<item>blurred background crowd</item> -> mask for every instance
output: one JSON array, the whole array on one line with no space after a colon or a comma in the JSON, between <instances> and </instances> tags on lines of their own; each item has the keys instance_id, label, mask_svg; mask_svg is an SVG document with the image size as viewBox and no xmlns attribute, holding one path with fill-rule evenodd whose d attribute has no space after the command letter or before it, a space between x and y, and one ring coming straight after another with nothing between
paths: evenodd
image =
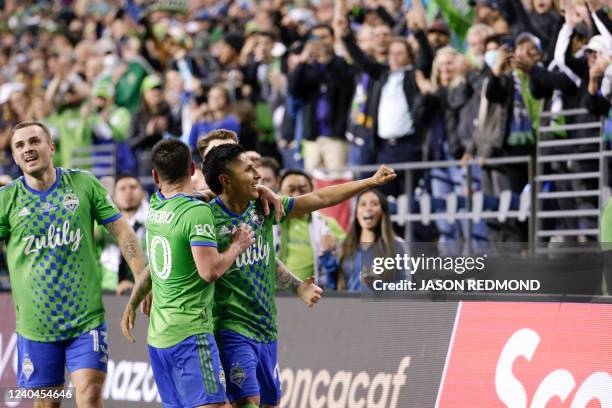
<instances>
[{"instance_id":1,"label":"blurred background crowd","mask_svg":"<svg viewBox=\"0 0 612 408\"><path fill-rule=\"evenodd\" d=\"M150 155L153 145L163 138L179 138L192 147L194 160L201 161L197 145L211 131L221 128L236 132L239 141L257 157L264 182L286 195L300 194L329 181L319 170L327 171L335 181L345 179L347 166L458 160L474 162L473 185L466 186L466 165L414 172L414 191L440 197L472 188L497 199L504 190L518 196L528 188L528 170L524 164L487 165L486 159L534 154L542 113L584 108L589 112L578 119L552 115L546 125L597 122L608 117L612 92L612 0L205 0L115 1L81 0L29 1L3 0L0 22L0 186L21 175L11 156L10 138L12 127L23 120L40 120L49 126L57 146L56 165L74 168L76 152L90 149L93 158L111 150L114 157L108 187L120 208L142 235L148 192L152 191ZM315 275L330 288L359 289L359 242L368 239L383 241L388 252L397 240L388 216L397 211L396 198L406 193L403 176L381 191L362 195L352 209L346 207L334 218L318 214L278 230L280 257L303 278ZM131 275L120 259L118 248L101 231L101 261L105 269L105 287L120 292L130 287ZM515 220L476 222L470 236L479 241L527 241L526 223ZM439 219L428 228L417 229L415 240L453 243L465 238L465 224ZM551 138L606 137L605 131L590 129L564 130L551 134ZM550 167L557 174L589 171L588 166L567 162ZM590 228L588 219L558 221L566 228ZM579 208L598 208L597 199L577 198ZM588 181L573 180L566 188L589 190ZM194 180L197 190L206 188L201 172ZM557 149L557 153L581 151L581 145ZM564 188L561 181L548 185L551 190ZM569 199L554 204L563 209Z\"/></svg>"}]
</instances>

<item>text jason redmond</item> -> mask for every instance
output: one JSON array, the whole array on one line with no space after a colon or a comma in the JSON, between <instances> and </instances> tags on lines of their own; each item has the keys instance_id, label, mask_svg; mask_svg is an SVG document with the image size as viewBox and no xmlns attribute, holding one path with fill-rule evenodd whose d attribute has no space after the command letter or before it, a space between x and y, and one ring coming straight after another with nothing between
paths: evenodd
<instances>
[{"instance_id":1,"label":"text jason redmond","mask_svg":"<svg viewBox=\"0 0 612 408\"><path fill-rule=\"evenodd\" d=\"M439 280L424 280L419 283L406 280L395 282L384 282L381 280L375 280L373 286L375 291L536 291L540 289L540 280L476 280L472 279L468 280L453 280L449 279L445 280L437 279Z\"/></svg>"}]
</instances>

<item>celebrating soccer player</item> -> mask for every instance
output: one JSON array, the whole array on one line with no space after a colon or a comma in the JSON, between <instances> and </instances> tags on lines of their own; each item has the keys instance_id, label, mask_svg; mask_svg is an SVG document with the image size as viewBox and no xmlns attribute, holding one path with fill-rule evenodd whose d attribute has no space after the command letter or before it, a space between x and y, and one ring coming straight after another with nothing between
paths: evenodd
<instances>
[{"instance_id":1,"label":"celebrating soccer player","mask_svg":"<svg viewBox=\"0 0 612 408\"><path fill-rule=\"evenodd\" d=\"M247 224L252 227L255 235L255 243L245 252L239 256L226 274L217 282L215 290L215 328L223 366L229 378L228 395L231 402L238 407L278 406L281 395L279 373L277 362L277 330L275 297L276 266L272 233L272 227L275 220L274 213L266 217L256 199L258 195L257 186L260 176L252 162L239 144L224 144L211 149L204 159L204 171L207 184L218 196L211 205L215 221L215 229L219 249L223 250L230 242L231 231L238 225ZM363 191L386 183L396 177L394 170L382 165L375 175L367 179L326 188L293 198L283 197L282 200L287 217L299 217L316 210L337 204Z\"/></svg>"},{"instance_id":2,"label":"celebrating soccer player","mask_svg":"<svg viewBox=\"0 0 612 408\"><path fill-rule=\"evenodd\" d=\"M165 407L223 407L226 401L225 378L213 334L212 305L214 287L212 283L224 274L240 254L253 244L253 231L245 224L238 224L228 234L224 253L218 254L212 213L209 205L192 197L193 190L191 179L195 169L188 146L177 140L162 140L155 145L152 152L153 177L160 190L152 197L146 227L146 238L149 263L149 271L138 280L124 314L121 324L124 335L133 342L129 330L133 328L136 307L153 286L153 299L148 334L149 353L155 381Z\"/></svg>"},{"instance_id":3,"label":"celebrating soccer player","mask_svg":"<svg viewBox=\"0 0 612 408\"><path fill-rule=\"evenodd\" d=\"M102 407L102 389L106 374L108 356L106 327L99 268L94 247L94 221L104 225L115 236L123 254L131 269L138 275L145 267L145 260L134 232L115 207L103 186L88 172L53 167L52 159L55 149L48 129L40 122L22 122L15 127L10 142L14 159L24 173L23 177L0 189L0 239L7 239L9 270L16 315L16 329L18 336L18 385L26 388L63 387L66 367L76 390L76 402L79 407ZM59 401L45 406L60 407Z\"/></svg>"}]
</instances>

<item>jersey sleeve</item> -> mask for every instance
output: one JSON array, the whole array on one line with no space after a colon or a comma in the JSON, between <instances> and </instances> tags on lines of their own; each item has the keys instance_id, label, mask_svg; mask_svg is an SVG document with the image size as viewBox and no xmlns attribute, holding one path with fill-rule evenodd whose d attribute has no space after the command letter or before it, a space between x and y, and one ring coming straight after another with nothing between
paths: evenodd
<instances>
[{"instance_id":1,"label":"jersey sleeve","mask_svg":"<svg viewBox=\"0 0 612 408\"><path fill-rule=\"evenodd\" d=\"M207 204L202 204L193 207L186 212L181 218L183 231L184 231L191 246L200 246L217 247L217 242L214 230L214 217L211 209Z\"/></svg>"},{"instance_id":2,"label":"jersey sleeve","mask_svg":"<svg viewBox=\"0 0 612 408\"><path fill-rule=\"evenodd\" d=\"M92 175L88 174L88 180L91 184L92 204L92 214L94 218L99 224L104 225L117 220L121 217L121 214L113 202L105 187Z\"/></svg>"},{"instance_id":3,"label":"jersey sleeve","mask_svg":"<svg viewBox=\"0 0 612 408\"><path fill-rule=\"evenodd\" d=\"M10 207L7 204L5 200L0 197L0 202L1 206L0 211L0 241L7 239L10 233L9 215L8 212ZM0 195L3 193L0 191Z\"/></svg>"},{"instance_id":4,"label":"jersey sleeve","mask_svg":"<svg viewBox=\"0 0 612 408\"><path fill-rule=\"evenodd\" d=\"M281 222L282 222L287 218L293 207L294 201L294 197L281 196L281 203L284 209L284 211L285 215L282 217ZM275 209L270 210L270 217L273 217L274 221L274 224L277 224L275 214Z\"/></svg>"}]
</instances>

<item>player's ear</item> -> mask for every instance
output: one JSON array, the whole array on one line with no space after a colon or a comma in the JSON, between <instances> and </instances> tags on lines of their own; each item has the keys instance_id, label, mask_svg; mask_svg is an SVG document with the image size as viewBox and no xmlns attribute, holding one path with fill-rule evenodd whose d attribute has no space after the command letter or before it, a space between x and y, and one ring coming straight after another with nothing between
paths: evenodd
<instances>
[{"instance_id":1,"label":"player's ear","mask_svg":"<svg viewBox=\"0 0 612 408\"><path fill-rule=\"evenodd\" d=\"M190 164L190 176L193 176L195 174L196 166L194 161L192 160Z\"/></svg>"},{"instance_id":2,"label":"player's ear","mask_svg":"<svg viewBox=\"0 0 612 408\"><path fill-rule=\"evenodd\" d=\"M220 175L219 176L219 180L223 188L223 191L227 193L228 192L230 188L229 183L230 185L230 178L228 174L224 173Z\"/></svg>"},{"instance_id":3,"label":"player's ear","mask_svg":"<svg viewBox=\"0 0 612 408\"><path fill-rule=\"evenodd\" d=\"M159 176L155 169L152 169L152 176L154 180L156 185L158 186L160 185L159 180Z\"/></svg>"}]
</instances>

